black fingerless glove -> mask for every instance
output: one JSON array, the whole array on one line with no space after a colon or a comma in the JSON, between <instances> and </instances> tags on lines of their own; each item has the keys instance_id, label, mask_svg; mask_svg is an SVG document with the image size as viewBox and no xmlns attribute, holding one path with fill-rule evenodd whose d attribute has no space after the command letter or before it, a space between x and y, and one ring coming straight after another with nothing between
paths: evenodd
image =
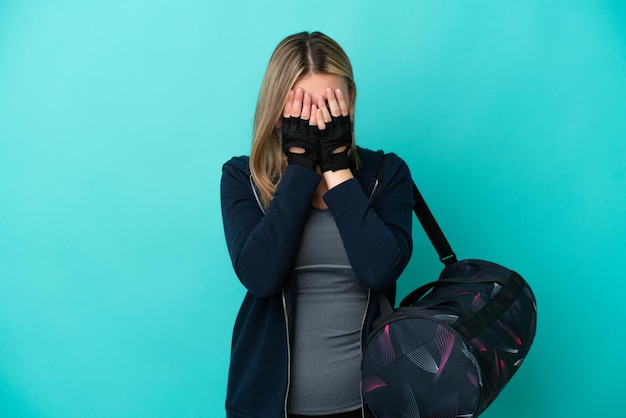
<instances>
[{"instance_id":1,"label":"black fingerless glove","mask_svg":"<svg viewBox=\"0 0 626 418\"><path fill-rule=\"evenodd\" d=\"M331 171L335 171L348 168L350 167L350 160L348 153L352 145L352 125L349 116L341 116L335 117L333 116L331 122L327 123L325 129L319 131L321 147L321 152L320 167L322 172ZM338 153L333 153L336 149L345 146L345 150Z\"/></svg>"},{"instance_id":2,"label":"black fingerless glove","mask_svg":"<svg viewBox=\"0 0 626 418\"><path fill-rule=\"evenodd\" d=\"M281 143L283 151L287 157L289 165L300 165L315 170L319 163L321 150L320 148L319 133L317 126L310 126L309 121L296 117L283 117L282 121L281 132ZM297 153L289 151L291 147L298 147L304 149L304 153Z\"/></svg>"}]
</instances>

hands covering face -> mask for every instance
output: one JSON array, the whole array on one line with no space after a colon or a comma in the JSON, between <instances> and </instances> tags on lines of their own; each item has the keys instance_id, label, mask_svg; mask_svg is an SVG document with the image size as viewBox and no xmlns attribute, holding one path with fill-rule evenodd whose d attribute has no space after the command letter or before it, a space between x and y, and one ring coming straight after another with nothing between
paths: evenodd
<instances>
[{"instance_id":1,"label":"hands covering face","mask_svg":"<svg viewBox=\"0 0 626 418\"><path fill-rule=\"evenodd\" d=\"M352 144L352 130L348 107L341 89L334 90L327 88L326 97L318 96L317 103L313 103L311 95L299 88L294 91L290 91L284 109L281 128L282 148L288 159L288 163L306 166L314 170L319 165L322 172L339 170L349 168L350 162L347 154Z\"/></svg>"}]
</instances>

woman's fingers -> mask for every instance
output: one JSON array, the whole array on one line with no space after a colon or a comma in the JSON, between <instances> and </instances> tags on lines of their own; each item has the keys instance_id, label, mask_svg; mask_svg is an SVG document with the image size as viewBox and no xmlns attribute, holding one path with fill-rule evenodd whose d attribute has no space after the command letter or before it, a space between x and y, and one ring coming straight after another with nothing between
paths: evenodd
<instances>
[{"instance_id":1,"label":"woman's fingers","mask_svg":"<svg viewBox=\"0 0 626 418\"><path fill-rule=\"evenodd\" d=\"M342 116L346 116L350 113L343 93L340 88L333 91L331 88L328 88L326 92L327 98L330 114L334 117Z\"/></svg>"},{"instance_id":2,"label":"woman's fingers","mask_svg":"<svg viewBox=\"0 0 626 418\"><path fill-rule=\"evenodd\" d=\"M331 115L336 117L340 115L341 113L339 105L334 93L332 89L327 87L326 94L329 109Z\"/></svg>"},{"instance_id":3,"label":"woman's fingers","mask_svg":"<svg viewBox=\"0 0 626 418\"><path fill-rule=\"evenodd\" d=\"M311 117L316 116L317 107L313 103L312 97L309 93L305 93L300 87L298 89L290 91L287 97L283 113L283 116L288 118L293 117L300 118L304 120L310 120ZM315 111L311 108L315 106ZM317 123L311 123L311 125L315 125Z\"/></svg>"},{"instance_id":4,"label":"woman's fingers","mask_svg":"<svg viewBox=\"0 0 626 418\"><path fill-rule=\"evenodd\" d=\"M293 103L291 111L291 116L294 117L300 117L302 110L304 92L302 88L299 88L295 91Z\"/></svg>"},{"instance_id":5,"label":"woman's fingers","mask_svg":"<svg viewBox=\"0 0 626 418\"><path fill-rule=\"evenodd\" d=\"M288 94L283 113L283 116L287 118L292 117L300 117L302 111L303 95L303 89L299 88L295 90L291 90Z\"/></svg>"},{"instance_id":6,"label":"woman's fingers","mask_svg":"<svg viewBox=\"0 0 626 418\"><path fill-rule=\"evenodd\" d=\"M302 109L300 118L304 120L309 120L311 116L311 96L309 93L305 93L304 95Z\"/></svg>"},{"instance_id":7,"label":"woman's fingers","mask_svg":"<svg viewBox=\"0 0 626 418\"><path fill-rule=\"evenodd\" d=\"M332 120L331 115L331 114L326 103L326 99L321 94L318 98L317 105L319 110L318 111L318 120L319 118L320 120L319 115L320 110L323 117L322 118L322 122L328 123Z\"/></svg>"},{"instance_id":8,"label":"woman's fingers","mask_svg":"<svg viewBox=\"0 0 626 418\"><path fill-rule=\"evenodd\" d=\"M343 93L341 89L337 89L336 88L335 95L337 99L340 110L340 114L343 116L347 116L350 112Z\"/></svg>"},{"instance_id":9,"label":"woman's fingers","mask_svg":"<svg viewBox=\"0 0 626 418\"><path fill-rule=\"evenodd\" d=\"M309 92L307 93L301 88L289 92L285 105L283 113L283 117L294 117L309 121L309 125L313 126L317 125L319 129L325 129L327 123L331 122L333 117L346 116L350 115L350 110L347 105L343 92L339 88L333 91L330 87L326 91L326 97L320 95L315 104Z\"/></svg>"},{"instance_id":10,"label":"woman's fingers","mask_svg":"<svg viewBox=\"0 0 626 418\"><path fill-rule=\"evenodd\" d=\"M326 128L326 124L324 120L325 117L324 116L322 109L318 107L316 114L317 125L319 130L323 130Z\"/></svg>"},{"instance_id":11,"label":"woman's fingers","mask_svg":"<svg viewBox=\"0 0 626 418\"><path fill-rule=\"evenodd\" d=\"M283 113L283 116L287 118L291 116L291 112L293 105L294 97L295 93L292 89L288 94Z\"/></svg>"},{"instance_id":12,"label":"woman's fingers","mask_svg":"<svg viewBox=\"0 0 626 418\"><path fill-rule=\"evenodd\" d=\"M310 126L314 126L317 125L317 114L318 108L316 104L312 104L310 111L310 115L309 124Z\"/></svg>"}]
</instances>

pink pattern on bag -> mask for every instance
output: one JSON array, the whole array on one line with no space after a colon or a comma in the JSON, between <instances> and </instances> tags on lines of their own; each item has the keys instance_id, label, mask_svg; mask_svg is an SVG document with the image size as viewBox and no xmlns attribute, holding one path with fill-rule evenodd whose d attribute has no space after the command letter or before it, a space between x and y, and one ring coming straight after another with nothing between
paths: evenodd
<instances>
[{"instance_id":1,"label":"pink pattern on bag","mask_svg":"<svg viewBox=\"0 0 626 418\"><path fill-rule=\"evenodd\" d=\"M378 376L374 374L367 376L363 381L363 388L364 392L370 392L376 389L387 386L386 382L381 378Z\"/></svg>"},{"instance_id":2,"label":"pink pattern on bag","mask_svg":"<svg viewBox=\"0 0 626 418\"><path fill-rule=\"evenodd\" d=\"M438 325L435 338L435 341L439 350L441 357L438 371L435 375L435 381L437 380L443 371L452 351L453 346L455 341L455 337L446 327L442 325Z\"/></svg>"},{"instance_id":3,"label":"pink pattern on bag","mask_svg":"<svg viewBox=\"0 0 626 418\"><path fill-rule=\"evenodd\" d=\"M390 336L389 331L389 323L385 327L383 332L377 340L376 343L380 356L378 359L378 367L381 368L389 364L393 361L395 357L393 347Z\"/></svg>"}]
</instances>

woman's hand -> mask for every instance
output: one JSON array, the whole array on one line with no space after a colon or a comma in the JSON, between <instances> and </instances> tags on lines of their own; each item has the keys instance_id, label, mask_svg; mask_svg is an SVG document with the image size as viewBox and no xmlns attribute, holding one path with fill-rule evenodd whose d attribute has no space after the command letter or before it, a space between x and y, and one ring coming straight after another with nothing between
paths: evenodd
<instances>
[{"instance_id":1,"label":"woman's hand","mask_svg":"<svg viewBox=\"0 0 626 418\"><path fill-rule=\"evenodd\" d=\"M321 151L317 121L317 106L312 103L311 95L299 88L294 92L293 90L289 92L283 113L282 124L280 128L281 146L288 159L289 164L301 165L309 168L315 171L319 164Z\"/></svg>"},{"instance_id":2,"label":"woman's hand","mask_svg":"<svg viewBox=\"0 0 626 418\"><path fill-rule=\"evenodd\" d=\"M328 87L325 99L322 95L318 99L318 108L316 114L316 121L319 132L321 148L320 153L320 168L329 189L334 187L354 177L350 169L350 160L348 154L353 142L350 112L343 93L340 89L333 90Z\"/></svg>"},{"instance_id":3,"label":"woman's hand","mask_svg":"<svg viewBox=\"0 0 626 418\"><path fill-rule=\"evenodd\" d=\"M348 151L352 145L352 126L349 114L349 109L345 100L343 93L340 89L333 90L328 88L326 92L326 99L322 95L318 99L318 108L316 117L318 126L321 145L321 154L320 167L322 172L343 170L350 168L350 160L348 156Z\"/></svg>"}]
</instances>

